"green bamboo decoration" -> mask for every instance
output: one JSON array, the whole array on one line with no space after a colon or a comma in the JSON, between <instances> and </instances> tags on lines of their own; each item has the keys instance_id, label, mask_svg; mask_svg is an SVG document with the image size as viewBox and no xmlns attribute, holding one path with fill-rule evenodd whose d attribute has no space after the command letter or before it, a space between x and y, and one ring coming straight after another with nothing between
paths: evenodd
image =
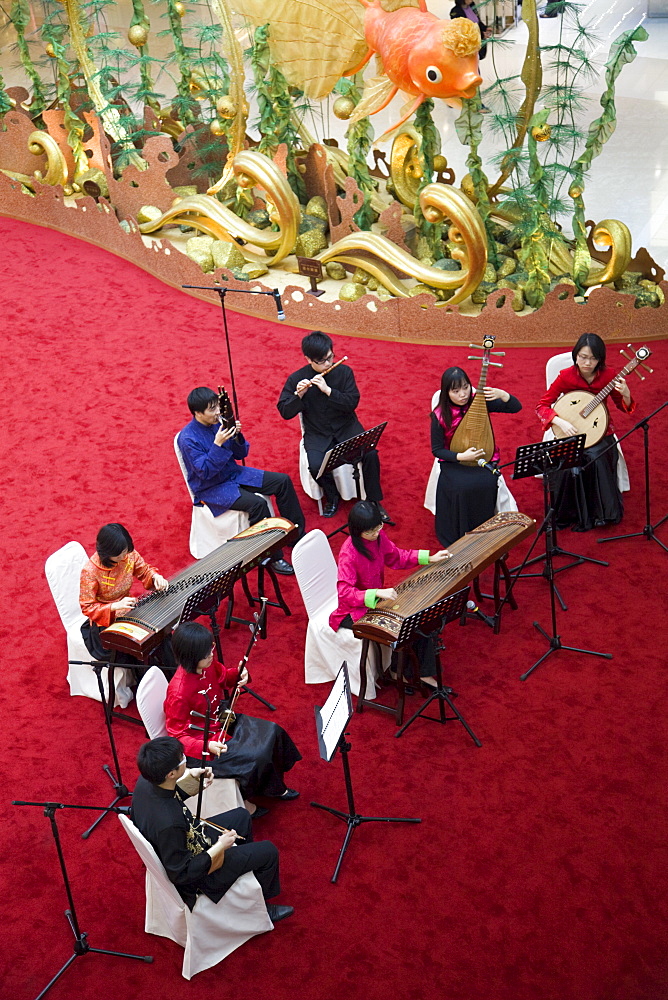
<instances>
[{"instance_id":1,"label":"green bamboo decoration","mask_svg":"<svg viewBox=\"0 0 668 1000\"><path fill-rule=\"evenodd\" d=\"M455 128L462 144L469 147L467 163L476 197L477 208L485 226L488 248L488 260L494 267L498 267L498 262L495 239L491 226L491 205L488 190L488 182L478 150L482 137L482 103L480 94L476 93L475 97L463 101L461 113L455 123Z\"/></svg>"},{"instance_id":2,"label":"green bamboo decoration","mask_svg":"<svg viewBox=\"0 0 668 1000\"><path fill-rule=\"evenodd\" d=\"M173 39L175 56L179 72L179 76L176 82L177 96L174 101L180 120L187 124L192 124L197 120L193 110L194 102L190 91L191 69L189 55L184 42L180 16L176 8L176 0L167 0L167 12L171 34Z\"/></svg>"},{"instance_id":3,"label":"green bamboo decoration","mask_svg":"<svg viewBox=\"0 0 668 1000\"><path fill-rule=\"evenodd\" d=\"M30 21L30 12L27 0L14 0L9 15L16 31L21 63L32 84L32 101L30 109L32 117L37 117L46 106L46 100L41 80L32 60L27 42L25 38L25 30Z\"/></svg>"},{"instance_id":4,"label":"green bamboo decoration","mask_svg":"<svg viewBox=\"0 0 668 1000\"><path fill-rule=\"evenodd\" d=\"M371 196L376 186L369 169L367 159L374 136L373 128L367 116L351 126L346 134L348 147L349 165L349 173L356 181L364 200L363 204L353 217L357 225L363 230L370 230L376 218L376 214L371 206ZM361 93L355 83L350 80L343 78L336 84L335 91L339 94L349 97L357 104L361 98Z\"/></svg>"},{"instance_id":5,"label":"green bamboo decoration","mask_svg":"<svg viewBox=\"0 0 668 1000\"><path fill-rule=\"evenodd\" d=\"M64 25L56 25L47 20L43 24L41 33L45 43L51 45L55 57L57 68L57 99L64 112L65 125L67 130L67 141L72 151L75 163L75 176L88 170L88 159L83 148L83 140L85 124L72 109L70 104L71 92L71 77L74 69L68 60L66 47L63 43L66 29Z\"/></svg>"},{"instance_id":6,"label":"green bamboo decoration","mask_svg":"<svg viewBox=\"0 0 668 1000\"><path fill-rule=\"evenodd\" d=\"M139 57L137 61L140 73L140 84L135 97L150 106L155 112L160 112L160 105L154 90L154 83L152 77L148 46L147 42L143 45L138 46ZM150 22L144 7L143 0L132 0L133 14L129 27L129 33L135 25L148 33L150 29Z\"/></svg>"},{"instance_id":7,"label":"green bamboo decoration","mask_svg":"<svg viewBox=\"0 0 668 1000\"><path fill-rule=\"evenodd\" d=\"M419 107L414 119L414 127L421 139L418 149L418 155L421 171L421 177L417 192L414 210L417 231L426 240L431 252L431 256L434 261L442 259L444 255L442 238L443 234L443 223L436 224L430 223L425 219L421 209L419 197L421 192L432 180L434 172L434 157L440 153L441 148L440 135L433 121L432 115L434 104L433 99L426 99Z\"/></svg>"}]
</instances>

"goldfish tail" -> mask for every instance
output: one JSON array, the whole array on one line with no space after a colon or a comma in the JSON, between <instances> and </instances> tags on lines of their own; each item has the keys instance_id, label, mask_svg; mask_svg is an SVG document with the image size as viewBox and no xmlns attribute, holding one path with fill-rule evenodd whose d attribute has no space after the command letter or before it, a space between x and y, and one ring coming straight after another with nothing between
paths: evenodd
<instances>
[{"instance_id":1,"label":"goldfish tail","mask_svg":"<svg viewBox=\"0 0 668 1000\"><path fill-rule=\"evenodd\" d=\"M363 59L355 66L351 69L346 71L344 75L347 77L353 76L361 70L369 61L374 54L376 50L369 48Z\"/></svg>"},{"instance_id":2,"label":"goldfish tail","mask_svg":"<svg viewBox=\"0 0 668 1000\"><path fill-rule=\"evenodd\" d=\"M375 140L374 145L375 146L383 139L387 137L407 121L407 120L418 108L425 99L425 95L419 95L413 103L409 105L407 109L401 118L384 132Z\"/></svg>"}]
</instances>

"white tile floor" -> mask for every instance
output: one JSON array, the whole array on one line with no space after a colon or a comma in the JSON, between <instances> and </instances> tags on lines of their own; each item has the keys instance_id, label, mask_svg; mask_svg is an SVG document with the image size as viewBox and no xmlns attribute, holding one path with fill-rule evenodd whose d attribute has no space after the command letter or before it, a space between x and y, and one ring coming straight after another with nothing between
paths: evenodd
<instances>
[{"instance_id":1,"label":"white tile floor","mask_svg":"<svg viewBox=\"0 0 668 1000\"><path fill-rule=\"evenodd\" d=\"M649 41L637 43L638 58L624 68L617 84L617 130L594 162L584 190L587 217L599 221L608 218L622 219L631 229L634 249L644 245L660 265L668 269L668 19L647 18L648 0L593 0L581 4L581 16L598 39L592 51L600 75L589 84L587 94L591 98L583 124L588 125L601 111L598 100L603 90L602 71L612 41L621 33L643 22L649 33ZM481 63L486 86L495 75L508 76L519 73L524 54L527 27L520 23L503 37L508 44L495 46L495 52ZM459 178L464 174L467 151L459 142L453 124L458 112L439 101L434 115L443 137L443 152ZM325 101L306 121L319 138L331 135L344 144L345 126L330 113L331 102ZM25 82L16 67L16 55L7 48L13 40L12 30L0 29L0 57L7 84ZM555 44L562 30L565 43L573 35L561 18L539 20L542 44ZM496 175L490 160L500 144L486 122L484 141L480 151L491 179ZM403 99L396 99L386 111L372 118L378 135L398 116ZM129 23L129 3L125 0L105 12L111 28L117 13L119 26ZM451 0L428 0L430 10L439 16L448 18ZM151 9L154 32L164 27ZM159 41L151 40L151 55L159 54ZM660 0L651 0L655 8Z\"/></svg>"}]
</instances>

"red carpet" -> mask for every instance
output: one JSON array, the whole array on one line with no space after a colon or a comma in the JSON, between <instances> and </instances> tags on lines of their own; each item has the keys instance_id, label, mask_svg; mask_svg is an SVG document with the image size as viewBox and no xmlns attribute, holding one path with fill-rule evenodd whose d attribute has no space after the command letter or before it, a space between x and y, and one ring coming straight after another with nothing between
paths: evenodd
<instances>
[{"instance_id":1,"label":"red carpet","mask_svg":"<svg viewBox=\"0 0 668 1000\"><path fill-rule=\"evenodd\" d=\"M563 643L614 653L612 662L559 651L524 684L518 678L546 649L532 622L549 627L549 595L543 580L518 585L519 611L506 613L499 637L479 622L447 626L446 677L460 695L458 705L484 744L477 750L460 725L419 722L399 741L390 718L370 710L350 725L356 804L362 814L422 816L419 828L371 824L356 831L337 887L329 881L344 832L343 823L308 806L311 799L345 808L341 764L318 759L312 712L328 690L303 684L304 612L295 582L285 585L292 618L271 609L268 640L257 647L251 667L256 687L279 707L275 718L291 732L305 757L292 774L302 798L274 806L257 831L280 846L284 901L295 905L295 916L187 984L180 976L181 948L143 933L144 870L115 818L107 818L88 842L79 838L91 814L62 810L57 815L80 921L93 946L155 955L154 965L92 954L78 959L48 996L91 1000L105 994L145 999L243 993L278 1000L387 1000L659 1000L668 996L666 946L666 552L641 538L598 547L595 535L562 535L563 545L611 562L608 569L584 565L558 577L570 611L558 615ZM174 434L188 419L184 398L192 386L228 379L218 310L182 296L103 251L49 231L0 219L3 242L4 411L3 488L6 599L2 619L3 778L5 843L2 996L22 1000L36 996L73 950L63 913L66 901L48 823L39 809L12 807L11 798L97 804L112 799L102 764L112 762L98 703L70 696L66 685L65 638L43 574L44 558L72 538L91 551L98 526L112 519L128 525L138 549L168 576L188 563L189 501L171 449ZM421 503L431 461L428 437L429 400L446 365L460 361L476 379L480 367L460 349L396 345L339 337L336 351L349 354L362 394L361 421L389 420L381 452L387 507L398 519L392 535L400 545L435 545L432 519ZM255 464L297 475L298 427L281 421L274 405L285 376L300 364L300 331L230 315L242 419ZM509 352L496 382L517 395L526 406L519 416L498 416L495 426L504 457L541 436L532 408L543 387L548 348ZM644 522L641 434L624 444L632 481L623 531L639 530ZM653 520L668 511L665 411L652 429ZM653 343L655 375L631 386L644 415L664 399L668 342ZM132 786L140 729L121 723L114 726L125 781ZM521 510L538 518L543 507L539 483L531 478L514 487ZM224 639L227 662L239 657L248 633L237 625ZM315 503L304 499L309 529L319 525Z\"/></svg>"}]
</instances>

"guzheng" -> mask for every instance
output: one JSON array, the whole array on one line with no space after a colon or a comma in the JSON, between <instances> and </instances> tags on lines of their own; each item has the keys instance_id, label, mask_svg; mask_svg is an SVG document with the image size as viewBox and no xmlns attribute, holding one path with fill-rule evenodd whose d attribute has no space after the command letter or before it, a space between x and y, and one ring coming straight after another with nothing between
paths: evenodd
<instances>
[{"instance_id":1,"label":"guzheng","mask_svg":"<svg viewBox=\"0 0 668 1000\"><path fill-rule=\"evenodd\" d=\"M444 562L434 563L420 568L395 587L397 599L380 601L375 609L368 612L354 624L353 632L356 637L376 641L386 645L395 642L405 618L432 605L447 596L461 589L489 566L536 530L534 520L519 512L501 512L447 547L453 556Z\"/></svg>"},{"instance_id":2,"label":"guzheng","mask_svg":"<svg viewBox=\"0 0 668 1000\"><path fill-rule=\"evenodd\" d=\"M139 599L132 611L116 618L115 622L100 633L104 648L123 651L144 661L152 650L161 642L165 633L177 623L188 599L228 570L240 563L240 575L249 572L274 551L282 546L295 527L291 522L282 518L267 518L244 530L207 555L171 577L167 592L151 592Z\"/></svg>"}]
</instances>

